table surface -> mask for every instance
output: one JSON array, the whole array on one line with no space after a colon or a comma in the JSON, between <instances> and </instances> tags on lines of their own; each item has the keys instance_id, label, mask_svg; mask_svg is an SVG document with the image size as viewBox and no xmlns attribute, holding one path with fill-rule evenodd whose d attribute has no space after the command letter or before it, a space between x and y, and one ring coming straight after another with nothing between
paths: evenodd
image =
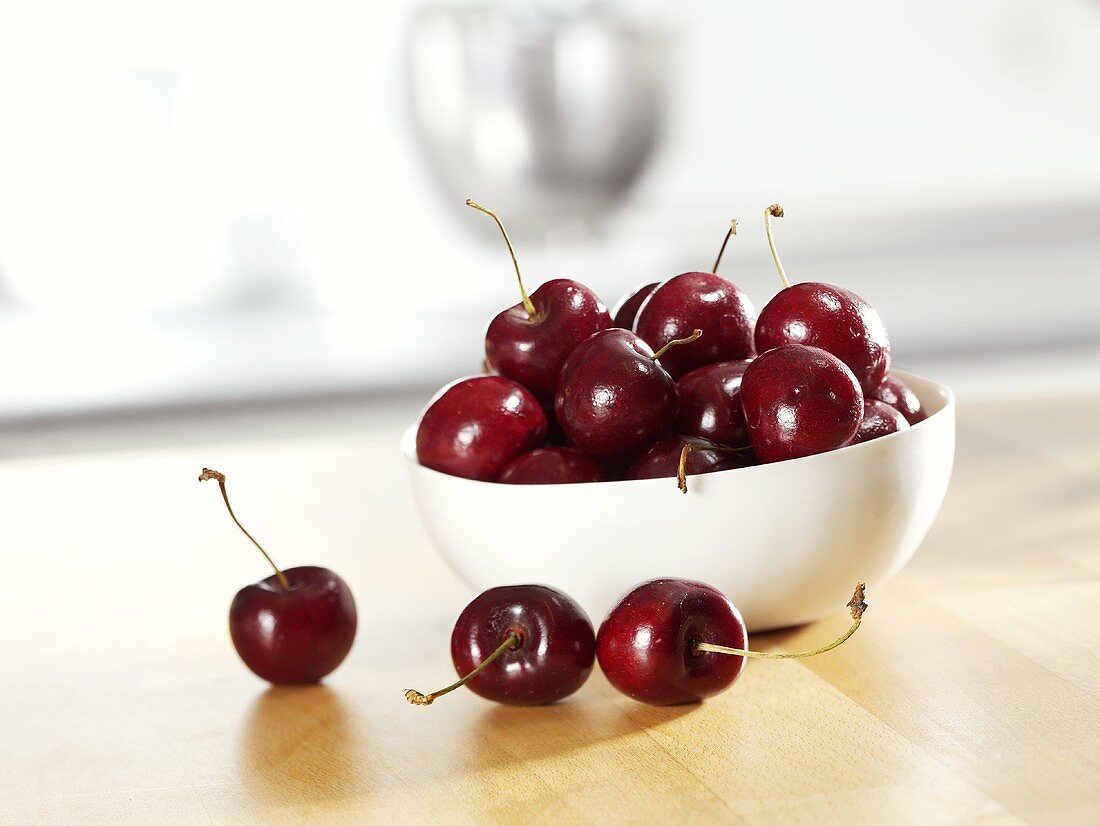
<instances>
[{"instance_id":1,"label":"table surface","mask_svg":"<svg viewBox=\"0 0 1100 826\"><path fill-rule=\"evenodd\" d=\"M405 687L432 688L451 677L448 642L452 621L471 594L435 557L415 518L395 444L401 418L312 429L277 438L193 437L174 445L0 461L3 534L0 614L0 822L160 822L345 820L351 822L689 820L784 822L1100 822L1100 398L961 405L956 473L941 516L915 559L893 582L873 590L863 627L846 645L826 656L799 662L753 661L732 690L699 706L654 709L620 697L598 673L571 700L548 708L504 708L459 691L426 710L405 705ZM323 686L269 689L239 664L226 634L226 609L235 589L264 575L263 562L227 522L215 488L194 481L203 464L227 471L238 514L282 564L328 564L352 583L360 609L360 636L349 659ZM848 623L843 613L803 629L753 637L755 646L802 647L830 638Z\"/></svg>"}]
</instances>

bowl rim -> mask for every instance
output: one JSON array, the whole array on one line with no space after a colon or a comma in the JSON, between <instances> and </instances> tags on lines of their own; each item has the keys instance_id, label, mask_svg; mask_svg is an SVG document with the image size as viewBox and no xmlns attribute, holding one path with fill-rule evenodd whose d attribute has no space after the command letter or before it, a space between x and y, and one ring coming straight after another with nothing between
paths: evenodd
<instances>
[{"instance_id":1,"label":"bowl rim","mask_svg":"<svg viewBox=\"0 0 1100 826\"><path fill-rule=\"evenodd\" d=\"M765 469L823 460L841 451L875 449L876 445L901 438L907 438L906 434L925 426L934 419L939 419L955 409L956 399L954 392L946 385L913 372L899 369L891 369L890 374L900 377L918 397L923 408L933 397L942 404L935 412L928 414L925 419L905 429L868 441L809 456L712 472L706 475L710 477L720 477L735 474L744 477L751 473L765 472ZM416 457L415 439L420 417L404 430L399 442L400 449L413 471L473 485L489 486L499 490L500 482L473 479L444 473L421 465ZM526 489L543 490L550 488L558 490L590 489L592 485L604 486L641 485L646 484L667 486L670 476L645 479L625 479L600 482L545 483L539 484L505 485L508 489L517 491ZM909 381L915 379L916 383L930 386L926 394L917 393Z\"/></svg>"}]
</instances>

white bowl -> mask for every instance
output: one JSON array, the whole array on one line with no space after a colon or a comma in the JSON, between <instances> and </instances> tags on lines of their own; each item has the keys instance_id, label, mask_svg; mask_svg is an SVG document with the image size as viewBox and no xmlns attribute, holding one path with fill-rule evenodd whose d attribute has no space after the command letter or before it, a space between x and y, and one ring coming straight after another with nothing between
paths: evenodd
<instances>
[{"instance_id":1,"label":"white bowl","mask_svg":"<svg viewBox=\"0 0 1100 826\"><path fill-rule=\"evenodd\" d=\"M753 631L800 624L843 610L857 580L866 580L871 595L911 558L930 528L944 498L953 465L955 432L954 396L946 387L909 373L894 371L919 397L929 418L904 431L846 448L801 459L688 477L689 494L679 492L675 478L563 485L505 485L457 478L420 466L415 457L415 425L405 435L402 446L408 461L414 494L424 525L440 554L469 586L478 592L497 585L532 582L550 584L573 596L598 623L626 590L647 579L666 575L696 579L718 587L733 600Z\"/></svg>"}]
</instances>

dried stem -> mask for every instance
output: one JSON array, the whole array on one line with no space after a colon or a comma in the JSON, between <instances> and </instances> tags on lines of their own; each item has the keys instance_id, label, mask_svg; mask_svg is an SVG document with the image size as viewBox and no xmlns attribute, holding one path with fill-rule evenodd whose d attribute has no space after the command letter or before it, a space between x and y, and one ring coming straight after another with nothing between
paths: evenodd
<instances>
[{"instance_id":1,"label":"dried stem","mask_svg":"<svg viewBox=\"0 0 1100 826\"><path fill-rule=\"evenodd\" d=\"M719 265L731 236L736 235L737 229L737 220L732 218L730 227L725 236L712 268L710 272L717 274Z\"/></svg>"},{"instance_id":2,"label":"dried stem","mask_svg":"<svg viewBox=\"0 0 1100 826\"><path fill-rule=\"evenodd\" d=\"M785 288L789 288L791 285L783 267L773 238L771 222L771 217L781 218L785 214L782 206L778 204L773 204L765 208L764 212L766 235L774 262L778 271L779 276Z\"/></svg>"},{"instance_id":3,"label":"dried stem","mask_svg":"<svg viewBox=\"0 0 1100 826\"><path fill-rule=\"evenodd\" d=\"M198 481L207 481L213 479L218 482L222 497L229 514L234 522L240 530L257 548L272 567L281 586L286 592L292 588L287 578L283 572L274 562L270 556L262 546L244 527L236 516L231 506L226 489L226 476L218 471L204 467Z\"/></svg>"}]
</instances>

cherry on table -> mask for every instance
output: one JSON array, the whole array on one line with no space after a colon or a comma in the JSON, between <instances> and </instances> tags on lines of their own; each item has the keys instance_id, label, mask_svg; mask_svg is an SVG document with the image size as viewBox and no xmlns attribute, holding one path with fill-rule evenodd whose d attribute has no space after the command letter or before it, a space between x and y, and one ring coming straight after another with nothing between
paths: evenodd
<instances>
[{"instance_id":1,"label":"cherry on table","mask_svg":"<svg viewBox=\"0 0 1100 826\"><path fill-rule=\"evenodd\" d=\"M757 457L765 463L803 457L836 449L845 445L856 435L863 413L863 394L851 370L835 356L819 348L797 345L784 345L771 350L757 357L746 370L742 380L741 399L750 442Z\"/></svg>"},{"instance_id":2,"label":"cherry on table","mask_svg":"<svg viewBox=\"0 0 1100 826\"><path fill-rule=\"evenodd\" d=\"M429 406L419 422L416 439L417 458L421 465L447 474L486 481L495 480L509 463L518 456L541 445L546 438L548 426L546 415L538 400L526 389L516 382L502 376L491 375L463 379L446 388Z\"/></svg>"},{"instance_id":3,"label":"cherry on table","mask_svg":"<svg viewBox=\"0 0 1100 826\"><path fill-rule=\"evenodd\" d=\"M680 378L677 383L680 400L678 432L703 438L730 447L747 447L749 443L740 397L742 377L751 360L732 360L703 366L691 371Z\"/></svg>"},{"instance_id":4,"label":"cherry on table","mask_svg":"<svg viewBox=\"0 0 1100 826\"><path fill-rule=\"evenodd\" d=\"M879 386L870 392L869 397L887 404L900 412L910 425L923 421L927 416L918 397L902 380L892 375L888 375Z\"/></svg>"},{"instance_id":5,"label":"cherry on table","mask_svg":"<svg viewBox=\"0 0 1100 826\"><path fill-rule=\"evenodd\" d=\"M691 337L669 342L656 353L637 335L621 328L611 328L595 334L580 344L568 358L562 370L555 402L556 417L571 445L599 458L628 456L636 453L669 431L675 422L678 410L678 398L675 382L663 366L663 360L672 347L693 342L701 333L697 329Z\"/></svg>"},{"instance_id":6,"label":"cherry on table","mask_svg":"<svg viewBox=\"0 0 1100 826\"><path fill-rule=\"evenodd\" d=\"M521 301L498 314L490 323L485 336L486 363L490 368L522 384L542 400L552 399L562 365L576 345L597 331L611 327L612 321L607 308L589 288L571 279L556 279L546 282L530 295L526 291L512 244L504 225L495 213L472 200L466 200L467 205L490 216L499 227L511 256L519 286Z\"/></svg>"},{"instance_id":7,"label":"cherry on table","mask_svg":"<svg viewBox=\"0 0 1100 826\"><path fill-rule=\"evenodd\" d=\"M849 605L853 621L847 632L826 646L803 652L759 652L746 649L746 627L736 607L722 592L704 583L678 578L662 578L645 582L628 592L610 612L601 625L597 638L597 656L602 672L616 689L635 700L656 705L670 705L697 702L726 690L740 675L744 666L744 658L795 659L819 655L842 644L857 630L866 607L863 582L858 584Z\"/></svg>"},{"instance_id":8,"label":"cherry on table","mask_svg":"<svg viewBox=\"0 0 1100 826\"><path fill-rule=\"evenodd\" d=\"M761 311L756 323L755 346L760 353L782 345L799 344L818 347L835 355L851 369L865 393L869 393L881 384L890 367L890 346L885 327L878 313L865 301L852 291L830 284L809 282L792 285L786 276L773 239L770 218L785 215L781 205L773 204L765 209L765 227L773 259L784 287Z\"/></svg>"},{"instance_id":9,"label":"cherry on table","mask_svg":"<svg viewBox=\"0 0 1100 826\"><path fill-rule=\"evenodd\" d=\"M598 482L604 480L605 476L602 466L596 459L574 448L557 446L535 449L519 456L506 467L496 481L507 484L553 484Z\"/></svg>"},{"instance_id":10,"label":"cherry on table","mask_svg":"<svg viewBox=\"0 0 1100 826\"><path fill-rule=\"evenodd\" d=\"M595 653L595 638L592 624L580 606L562 591L543 585L517 585L491 588L470 602L457 618L451 640L451 655L459 680L443 689L427 694L410 689L404 695L413 705L429 705L436 699L464 685L483 698L510 705L546 705L565 698L581 687L592 670Z\"/></svg>"},{"instance_id":11,"label":"cherry on table","mask_svg":"<svg viewBox=\"0 0 1100 826\"><path fill-rule=\"evenodd\" d=\"M750 466L754 461L749 449L733 449L702 438L692 436L670 435L660 439L637 457L630 466L628 479L642 479L676 477L682 492L687 493L686 476L702 474Z\"/></svg>"},{"instance_id":12,"label":"cherry on table","mask_svg":"<svg viewBox=\"0 0 1100 826\"><path fill-rule=\"evenodd\" d=\"M909 424L901 412L883 402L872 399L864 401L864 412L857 433L851 440L851 444L856 444L868 441L909 428Z\"/></svg>"},{"instance_id":13,"label":"cherry on table","mask_svg":"<svg viewBox=\"0 0 1100 826\"><path fill-rule=\"evenodd\" d=\"M638 310L642 304L659 284L659 282L652 282L635 288L622 298L612 311L612 326L629 330L633 330Z\"/></svg>"},{"instance_id":14,"label":"cherry on table","mask_svg":"<svg viewBox=\"0 0 1100 826\"><path fill-rule=\"evenodd\" d=\"M229 614L229 629L233 644L243 662L258 676L274 684L283 685L316 683L329 674L345 659L354 641L357 625L356 607L350 588L342 578L327 568L312 566L279 569L265 550L240 523L232 510L226 490L226 477L218 471L204 468L199 481L216 480L230 516L239 529L260 551L274 570L273 575L241 589L233 599Z\"/></svg>"},{"instance_id":15,"label":"cherry on table","mask_svg":"<svg viewBox=\"0 0 1100 826\"><path fill-rule=\"evenodd\" d=\"M662 282L643 302L637 313L635 328L638 335L653 346L689 335L692 330L698 328L705 331L706 337L694 347L680 349L669 354L662 363L673 377L678 378L693 369L714 362L748 358L755 355L753 333L756 316L751 300L736 285L713 272L686 272ZM733 222L726 236L726 242L734 232L737 223ZM717 270L722 251L713 269Z\"/></svg>"}]
</instances>

